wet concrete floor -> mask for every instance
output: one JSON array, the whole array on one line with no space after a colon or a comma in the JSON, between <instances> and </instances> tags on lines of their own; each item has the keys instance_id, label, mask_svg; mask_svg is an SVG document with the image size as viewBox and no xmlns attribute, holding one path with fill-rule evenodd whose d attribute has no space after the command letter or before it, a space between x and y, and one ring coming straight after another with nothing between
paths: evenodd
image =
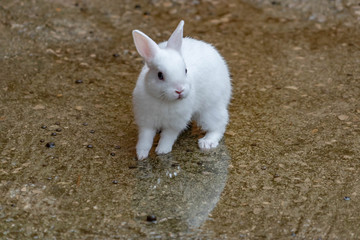
<instances>
[{"instance_id":1,"label":"wet concrete floor","mask_svg":"<svg viewBox=\"0 0 360 240\"><path fill-rule=\"evenodd\" d=\"M286 1L249 0L245 1L119 1L1 0L0 8L0 239L285 239L360 239L360 233L360 167L360 67L359 2L354 0ZM215 151L203 153L197 149L197 140L202 134L195 124L178 139L171 154L157 157L152 150L150 159L140 162L135 161L137 130L133 120L131 95L143 61L136 52L131 36L131 30L140 29L159 42L167 39L181 18L185 20L185 35L213 43L227 60L232 73L233 97L230 109L231 120L221 146Z\"/></svg>"}]
</instances>

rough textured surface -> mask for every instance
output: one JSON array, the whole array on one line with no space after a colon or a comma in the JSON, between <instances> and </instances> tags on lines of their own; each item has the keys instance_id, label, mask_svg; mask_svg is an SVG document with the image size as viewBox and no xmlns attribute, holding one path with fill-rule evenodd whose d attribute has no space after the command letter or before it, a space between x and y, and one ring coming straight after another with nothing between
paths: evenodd
<instances>
[{"instance_id":1,"label":"rough textured surface","mask_svg":"<svg viewBox=\"0 0 360 240\"><path fill-rule=\"evenodd\" d=\"M228 1L124 1L96 0L92 1L4 0L0 3L0 169L0 239L122 239L155 238L260 239L359 239L360 149L360 58L359 1L345 0L300 1L294 0L270 1L266 0ZM228 61L233 77L233 99L230 107L231 119L223 144L215 152L201 153L196 147L197 138L202 134L195 126L179 138L170 156L155 157L140 163L134 160L137 131L131 110L131 93L142 64L131 39L131 30L139 28L157 41L166 40L181 18L185 20L185 34L214 44Z\"/></svg>"}]
</instances>

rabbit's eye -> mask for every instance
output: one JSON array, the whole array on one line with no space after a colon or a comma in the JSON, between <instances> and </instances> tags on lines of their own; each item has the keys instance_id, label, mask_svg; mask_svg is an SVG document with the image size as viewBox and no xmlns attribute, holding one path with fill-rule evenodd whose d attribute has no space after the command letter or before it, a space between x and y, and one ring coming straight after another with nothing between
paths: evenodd
<instances>
[{"instance_id":1,"label":"rabbit's eye","mask_svg":"<svg viewBox=\"0 0 360 240\"><path fill-rule=\"evenodd\" d=\"M164 77L162 72L158 72L158 77L160 80L164 80Z\"/></svg>"},{"instance_id":2,"label":"rabbit's eye","mask_svg":"<svg viewBox=\"0 0 360 240\"><path fill-rule=\"evenodd\" d=\"M187 67L185 70L185 74L187 74Z\"/></svg>"}]
</instances>

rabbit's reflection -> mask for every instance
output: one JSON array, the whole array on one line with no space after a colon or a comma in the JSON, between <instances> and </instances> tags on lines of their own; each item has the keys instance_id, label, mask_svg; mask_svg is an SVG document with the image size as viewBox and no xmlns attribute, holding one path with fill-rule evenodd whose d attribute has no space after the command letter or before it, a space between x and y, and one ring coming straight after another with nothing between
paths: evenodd
<instances>
[{"instance_id":1,"label":"rabbit's reflection","mask_svg":"<svg viewBox=\"0 0 360 240\"><path fill-rule=\"evenodd\" d=\"M222 142L219 147L213 152L203 153L199 152L196 148L180 155L175 152L171 155L164 155L138 162L138 179L135 199L134 203L140 220L146 221L146 215L156 215L156 228L162 228L166 229L170 228L172 232L181 231L199 227L207 218L218 202L226 182L230 157L229 157L225 146Z\"/></svg>"}]
</instances>

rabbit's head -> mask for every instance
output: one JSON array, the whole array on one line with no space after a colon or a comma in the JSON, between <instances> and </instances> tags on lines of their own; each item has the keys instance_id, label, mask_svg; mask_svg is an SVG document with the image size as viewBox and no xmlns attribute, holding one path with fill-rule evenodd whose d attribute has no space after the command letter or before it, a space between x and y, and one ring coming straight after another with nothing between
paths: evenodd
<instances>
[{"instance_id":1,"label":"rabbit's head","mask_svg":"<svg viewBox=\"0 0 360 240\"><path fill-rule=\"evenodd\" d=\"M172 34L166 44L166 48L160 48L153 40L143 33L137 30L133 30L133 36L136 48L139 53L144 59L146 64L149 69L144 77L144 82L147 93L156 98L166 101L177 101L187 97L190 91L191 86L187 76L187 69L183 58L181 49L183 37L183 27L184 23L182 20Z\"/></svg>"}]
</instances>

